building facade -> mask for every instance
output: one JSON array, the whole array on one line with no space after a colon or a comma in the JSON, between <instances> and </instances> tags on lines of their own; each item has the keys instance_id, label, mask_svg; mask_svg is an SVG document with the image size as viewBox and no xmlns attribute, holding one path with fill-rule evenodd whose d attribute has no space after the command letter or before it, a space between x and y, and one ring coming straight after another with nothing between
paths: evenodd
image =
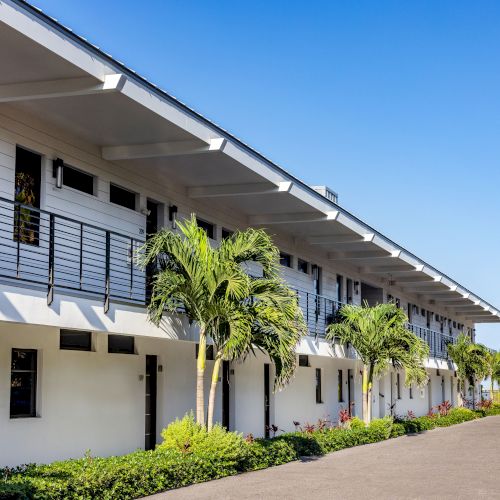
<instances>
[{"instance_id":1,"label":"building facade","mask_svg":"<svg viewBox=\"0 0 500 500\"><path fill-rule=\"evenodd\" d=\"M234 230L264 226L280 248L283 276L297 292L310 332L298 347L298 370L287 388L273 394L273 367L263 354L223 365L215 418L231 429L261 437L272 424L285 431L294 429L294 421L305 423L324 418L335 421L341 408L350 408L355 415L361 412L361 368L352 349L324 341L325 330L342 304L394 302L408 314L409 328L431 345L427 366L431 380L425 389L404 387L404 373L390 372L374 386L373 417L411 412L422 415L444 400L457 404L457 381L454 367L447 357L446 345L464 331L473 337L476 322L500 322L500 311L343 209L335 193L323 186L309 187L278 166L39 11L19 0L6 0L0 4L0 336L0 466L82 456L87 448L97 455L119 454L156 445L162 427L194 408L197 330L182 315L167 317L158 328L147 320L147 273L134 266L133 253L160 226L175 230L176 222L194 213L215 244Z\"/></svg>"}]
</instances>

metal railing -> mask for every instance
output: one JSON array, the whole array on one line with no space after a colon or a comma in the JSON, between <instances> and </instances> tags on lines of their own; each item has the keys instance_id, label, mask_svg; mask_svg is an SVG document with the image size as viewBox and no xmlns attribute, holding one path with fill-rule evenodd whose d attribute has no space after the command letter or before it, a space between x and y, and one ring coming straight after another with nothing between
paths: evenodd
<instances>
[{"instance_id":1,"label":"metal railing","mask_svg":"<svg viewBox=\"0 0 500 500\"><path fill-rule=\"evenodd\" d=\"M327 297L308 292L300 289L294 289L297 293L299 305L303 311L307 326L309 331L309 335L317 337L324 337L326 332L326 328L331 324L336 322L338 318L338 312L344 303L340 302Z\"/></svg>"},{"instance_id":2,"label":"metal railing","mask_svg":"<svg viewBox=\"0 0 500 500\"><path fill-rule=\"evenodd\" d=\"M103 299L105 311L109 308L110 299L123 300L145 304L145 273L134 265L134 252L142 245L143 241L89 224L0 197L0 277L15 280L47 286L47 299L49 304L53 301L54 289L63 289L100 295Z\"/></svg>"},{"instance_id":3,"label":"metal railing","mask_svg":"<svg viewBox=\"0 0 500 500\"><path fill-rule=\"evenodd\" d=\"M450 358L448 354L447 345L456 343L456 338L452 336L423 327L408 323L407 328L420 338L428 343L430 350L430 356L433 357L449 360Z\"/></svg>"}]
</instances>

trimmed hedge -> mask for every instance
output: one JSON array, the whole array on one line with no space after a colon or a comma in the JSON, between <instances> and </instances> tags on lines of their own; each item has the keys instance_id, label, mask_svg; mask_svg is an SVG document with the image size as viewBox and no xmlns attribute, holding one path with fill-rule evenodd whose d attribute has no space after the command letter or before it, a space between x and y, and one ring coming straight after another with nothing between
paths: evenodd
<instances>
[{"instance_id":1,"label":"trimmed hedge","mask_svg":"<svg viewBox=\"0 0 500 500\"><path fill-rule=\"evenodd\" d=\"M56 462L49 465L30 465L0 470L0 500L49 499L88 499L117 500L132 499L179 487L294 461L304 456L317 456L354 446L382 441L389 438L455 424L493 414L500 414L500 408L473 411L461 408L453 409L446 415L427 416L393 422L390 417L374 420L367 428L357 419L353 419L349 428L323 428L308 432L295 432L283 434L272 439L244 439L240 434L227 432L220 427L215 430L213 436L201 436L186 418L173 424L171 429L163 432L165 442L153 451L139 451L119 457L101 458L86 457L81 459Z\"/></svg>"}]
</instances>

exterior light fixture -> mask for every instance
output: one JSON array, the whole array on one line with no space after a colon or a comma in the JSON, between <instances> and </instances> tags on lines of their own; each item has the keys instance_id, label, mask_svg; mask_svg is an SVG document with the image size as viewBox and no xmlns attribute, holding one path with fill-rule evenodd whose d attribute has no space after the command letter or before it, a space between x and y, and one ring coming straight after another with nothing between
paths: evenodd
<instances>
[{"instance_id":1,"label":"exterior light fixture","mask_svg":"<svg viewBox=\"0 0 500 500\"><path fill-rule=\"evenodd\" d=\"M169 208L169 219L171 222L171 228L175 230L177 226L176 225L177 216L178 208L176 205L170 205Z\"/></svg>"},{"instance_id":2,"label":"exterior light fixture","mask_svg":"<svg viewBox=\"0 0 500 500\"><path fill-rule=\"evenodd\" d=\"M63 184L63 171L64 163L62 159L58 158L53 161L53 167L54 173L56 180L56 187L60 189L61 189Z\"/></svg>"}]
</instances>

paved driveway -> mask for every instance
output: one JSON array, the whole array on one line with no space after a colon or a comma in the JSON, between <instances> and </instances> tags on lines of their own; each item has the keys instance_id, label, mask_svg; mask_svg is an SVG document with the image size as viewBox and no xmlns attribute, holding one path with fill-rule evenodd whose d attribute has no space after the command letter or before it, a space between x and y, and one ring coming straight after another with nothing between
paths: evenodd
<instances>
[{"instance_id":1,"label":"paved driveway","mask_svg":"<svg viewBox=\"0 0 500 500\"><path fill-rule=\"evenodd\" d=\"M315 460L293 463L183 488L151 497L156 500L237 499L344 499L466 499L489 498L500 499L500 416L495 416L446 428L438 429L415 436L407 436L378 443L340 451Z\"/></svg>"}]
</instances>

